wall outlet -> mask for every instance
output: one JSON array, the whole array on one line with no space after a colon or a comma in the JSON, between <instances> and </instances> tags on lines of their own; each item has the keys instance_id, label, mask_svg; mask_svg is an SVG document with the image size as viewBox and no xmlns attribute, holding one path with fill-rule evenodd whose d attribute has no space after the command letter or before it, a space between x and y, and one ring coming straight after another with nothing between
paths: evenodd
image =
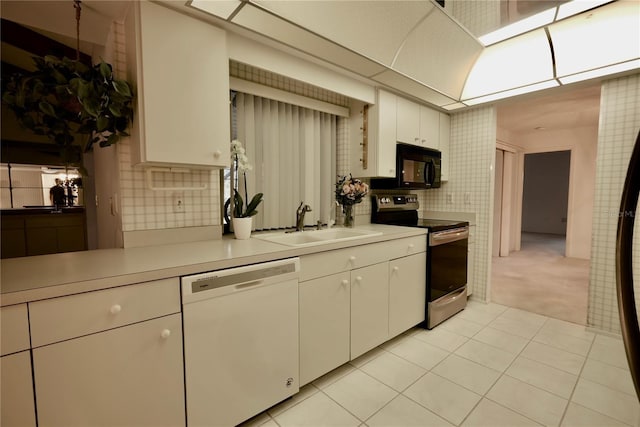
<instances>
[{"instance_id":1,"label":"wall outlet","mask_svg":"<svg viewBox=\"0 0 640 427\"><path fill-rule=\"evenodd\" d=\"M184 213L185 209L184 202L184 196L181 194L174 194L173 199L173 209L174 213Z\"/></svg>"},{"instance_id":2,"label":"wall outlet","mask_svg":"<svg viewBox=\"0 0 640 427\"><path fill-rule=\"evenodd\" d=\"M447 204L453 204L453 201L454 197L453 193L448 193L447 192L446 199Z\"/></svg>"},{"instance_id":3,"label":"wall outlet","mask_svg":"<svg viewBox=\"0 0 640 427\"><path fill-rule=\"evenodd\" d=\"M464 194L464 203L467 204L471 204L471 193L468 192Z\"/></svg>"}]
</instances>

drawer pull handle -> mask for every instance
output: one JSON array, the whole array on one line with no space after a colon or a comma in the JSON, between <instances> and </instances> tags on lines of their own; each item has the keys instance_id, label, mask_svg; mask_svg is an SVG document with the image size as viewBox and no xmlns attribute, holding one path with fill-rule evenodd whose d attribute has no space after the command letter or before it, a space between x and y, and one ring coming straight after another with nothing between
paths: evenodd
<instances>
[{"instance_id":1,"label":"drawer pull handle","mask_svg":"<svg viewBox=\"0 0 640 427\"><path fill-rule=\"evenodd\" d=\"M349 284L349 281L345 279L344 278L341 282L341 284L345 286Z\"/></svg>"},{"instance_id":2,"label":"drawer pull handle","mask_svg":"<svg viewBox=\"0 0 640 427\"><path fill-rule=\"evenodd\" d=\"M161 337L164 339L166 339L171 335L171 331L168 329L163 329L161 333Z\"/></svg>"},{"instance_id":3,"label":"drawer pull handle","mask_svg":"<svg viewBox=\"0 0 640 427\"><path fill-rule=\"evenodd\" d=\"M122 308L121 305L117 304L115 304L109 309L110 313L114 315L120 312L121 312Z\"/></svg>"},{"instance_id":4,"label":"drawer pull handle","mask_svg":"<svg viewBox=\"0 0 640 427\"><path fill-rule=\"evenodd\" d=\"M356 256L350 256L349 260L350 262L354 262L356 260Z\"/></svg>"}]
</instances>

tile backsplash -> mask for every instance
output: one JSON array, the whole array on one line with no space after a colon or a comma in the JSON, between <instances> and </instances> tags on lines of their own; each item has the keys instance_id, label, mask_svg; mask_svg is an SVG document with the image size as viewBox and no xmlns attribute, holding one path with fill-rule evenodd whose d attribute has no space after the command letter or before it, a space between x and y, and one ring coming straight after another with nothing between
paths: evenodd
<instances>
[{"instance_id":1,"label":"tile backsplash","mask_svg":"<svg viewBox=\"0 0 640 427\"><path fill-rule=\"evenodd\" d=\"M488 285L490 277L491 254L488 249L491 236L493 201L493 167L495 159L496 125L496 111L494 107L483 107L451 115L451 138L449 155L450 163L449 181L443 183L440 189L420 191L419 198L421 209L430 211L469 212L476 214L476 224L474 238L474 265L469 267L473 269L473 298L485 301L488 297Z\"/></svg>"},{"instance_id":2,"label":"tile backsplash","mask_svg":"<svg viewBox=\"0 0 640 427\"><path fill-rule=\"evenodd\" d=\"M605 81L602 85L596 171L596 190L594 204L592 249L589 293L588 324L596 328L619 333L620 327L616 295L615 256L615 244L621 194L632 149L640 127L640 73L631 76ZM634 267L636 295L640 294L640 230L636 219L634 238Z\"/></svg>"}]
</instances>

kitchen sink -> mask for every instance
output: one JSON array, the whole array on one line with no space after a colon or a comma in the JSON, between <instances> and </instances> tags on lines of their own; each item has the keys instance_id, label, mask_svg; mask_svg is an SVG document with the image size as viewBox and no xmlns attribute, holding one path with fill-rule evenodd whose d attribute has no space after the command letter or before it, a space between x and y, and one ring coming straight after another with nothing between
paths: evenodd
<instances>
[{"instance_id":1,"label":"kitchen sink","mask_svg":"<svg viewBox=\"0 0 640 427\"><path fill-rule=\"evenodd\" d=\"M282 232L259 234L255 234L251 237L258 239L290 246L308 246L332 243L341 241L357 239L380 235L383 233L375 231L345 228L336 228L298 232Z\"/></svg>"}]
</instances>

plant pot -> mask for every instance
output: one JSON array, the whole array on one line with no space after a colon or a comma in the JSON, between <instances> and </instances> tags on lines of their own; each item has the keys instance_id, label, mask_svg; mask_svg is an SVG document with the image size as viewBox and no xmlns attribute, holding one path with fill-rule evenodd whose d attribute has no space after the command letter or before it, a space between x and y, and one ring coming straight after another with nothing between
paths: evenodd
<instances>
[{"instance_id":1,"label":"plant pot","mask_svg":"<svg viewBox=\"0 0 640 427\"><path fill-rule=\"evenodd\" d=\"M250 238L252 227L252 217L236 218L235 217L232 219L233 223L233 227L235 238L241 240L245 240Z\"/></svg>"}]
</instances>

